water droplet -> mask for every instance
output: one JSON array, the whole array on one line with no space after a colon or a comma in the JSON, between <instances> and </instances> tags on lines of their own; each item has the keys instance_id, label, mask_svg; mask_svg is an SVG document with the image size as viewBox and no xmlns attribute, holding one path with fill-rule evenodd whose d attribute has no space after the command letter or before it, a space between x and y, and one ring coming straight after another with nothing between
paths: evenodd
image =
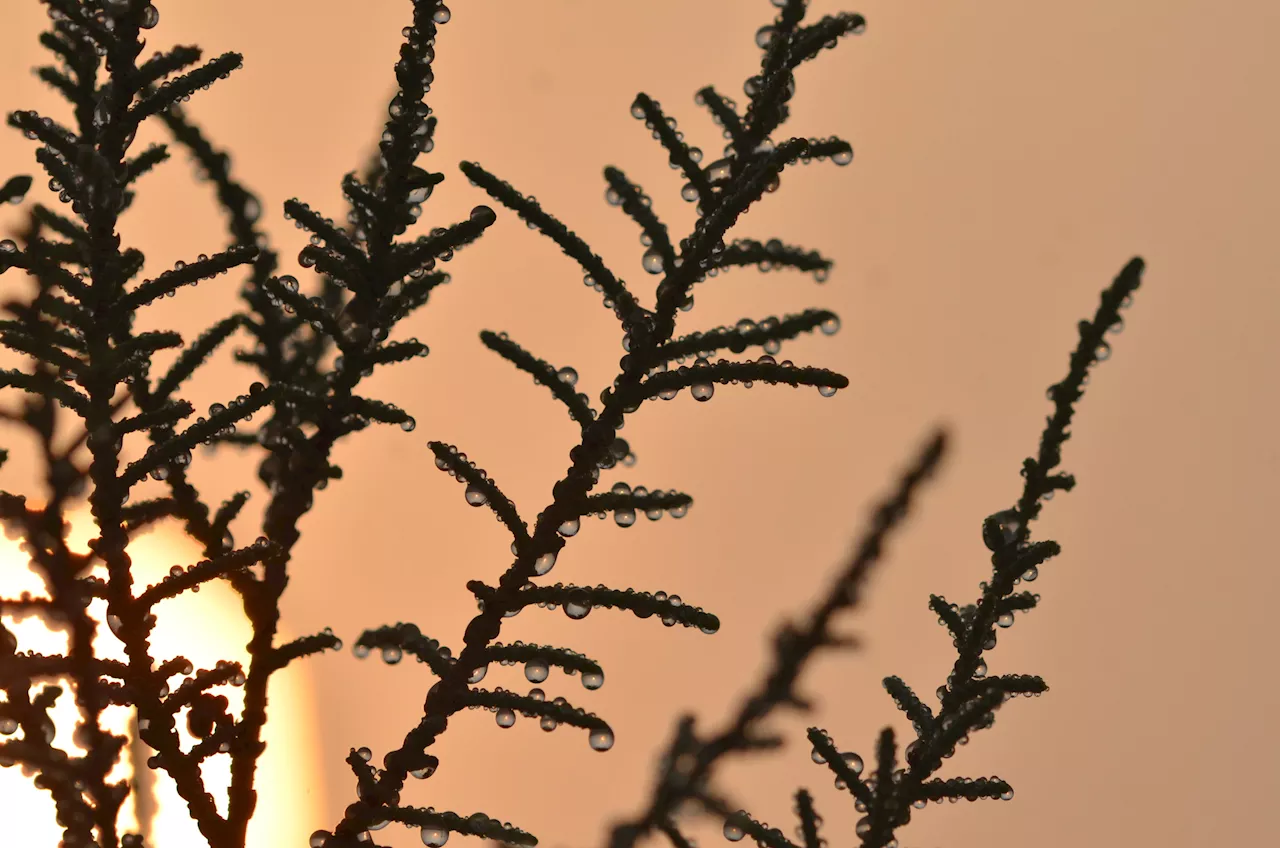
<instances>
[{"instance_id":1,"label":"water droplet","mask_svg":"<svg viewBox=\"0 0 1280 848\"><path fill-rule=\"evenodd\" d=\"M118 635L122 627L122 622L118 615L108 614L106 617L107 624L112 633Z\"/></svg>"},{"instance_id":2,"label":"water droplet","mask_svg":"<svg viewBox=\"0 0 1280 848\"><path fill-rule=\"evenodd\" d=\"M822 764L826 763L826 758L815 748L811 753L811 758L814 763L818 764Z\"/></svg>"},{"instance_id":3,"label":"water droplet","mask_svg":"<svg viewBox=\"0 0 1280 848\"><path fill-rule=\"evenodd\" d=\"M853 158L853 152L851 148L847 149L841 150L831 156L831 160L838 166L845 166L852 162Z\"/></svg>"},{"instance_id":4,"label":"water droplet","mask_svg":"<svg viewBox=\"0 0 1280 848\"><path fill-rule=\"evenodd\" d=\"M692 202L696 202L699 198L699 193L695 185L691 182L685 183L681 190L681 196L685 201Z\"/></svg>"},{"instance_id":5,"label":"water droplet","mask_svg":"<svg viewBox=\"0 0 1280 848\"><path fill-rule=\"evenodd\" d=\"M821 397L832 397L837 391L836 387L826 386L818 386L818 391Z\"/></svg>"},{"instance_id":6,"label":"water droplet","mask_svg":"<svg viewBox=\"0 0 1280 848\"><path fill-rule=\"evenodd\" d=\"M158 24L159 16L159 11L155 6L148 4L143 10L142 18L139 23L140 28L145 29L149 29L153 28Z\"/></svg>"},{"instance_id":7,"label":"water droplet","mask_svg":"<svg viewBox=\"0 0 1280 848\"><path fill-rule=\"evenodd\" d=\"M558 726L559 722L551 716L543 716L540 721L540 726L543 731L549 732L555 730Z\"/></svg>"},{"instance_id":8,"label":"water droplet","mask_svg":"<svg viewBox=\"0 0 1280 848\"><path fill-rule=\"evenodd\" d=\"M366 747L360 747L355 752L359 758L365 762L369 762L371 760L372 754L371 750Z\"/></svg>"},{"instance_id":9,"label":"water droplet","mask_svg":"<svg viewBox=\"0 0 1280 848\"><path fill-rule=\"evenodd\" d=\"M870 816L864 816L859 819L855 826L855 833L860 836L865 835L870 832L871 828Z\"/></svg>"},{"instance_id":10,"label":"water droplet","mask_svg":"<svg viewBox=\"0 0 1280 848\"><path fill-rule=\"evenodd\" d=\"M592 749L598 751L608 751L613 745L615 740L613 732L608 727L593 729L589 736L589 744Z\"/></svg>"},{"instance_id":11,"label":"water droplet","mask_svg":"<svg viewBox=\"0 0 1280 848\"><path fill-rule=\"evenodd\" d=\"M546 660L540 657L536 657L526 662L524 672L527 680L532 683L539 683L545 681L549 675L549 666Z\"/></svg>"},{"instance_id":12,"label":"water droplet","mask_svg":"<svg viewBox=\"0 0 1280 848\"><path fill-rule=\"evenodd\" d=\"M823 334L829 336L836 334L839 330L841 326L840 320L837 316L833 315L824 320L820 325L820 329Z\"/></svg>"},{"instance_id":13,"label":"water droplet","mask_svg":"<svg viewBox=\"0 0 1280 848\"><path fill-rule=\"evenodd\" d=\"M602 671L588 671L583 673L581 682L584 688L590 690L597 690L603 686L604 676Z\"/></svg>"},{"instance_id":14,"label":"water droplet","mask_svg":"<svg viewBox=\"0 0 1280 848\"><path fill-rule=\"evenodd\" d=\"M576 386L579 376L577 370L567 366L558 369L557 376L561 381L570 386Z\"/></svg>"},{"instance_id":15,"label":"water droplet","mask_svg":"<svg viewBox=\"0 0 1280 848\"><path fill-rule=\"evenodd\" d=\"M645 251L642 258L642 265L645 271L652 274L661 274L664 270L665 264L662 254L656 249L651 248Z\"/></svg>"},{"instance_id":16,"label":"water droplet","mask_svg":"<svg viewBox=\"0 0 1280 848\"><path fill-rule=\"evenodd\" d=\"M1003 791L999 796L1001 800L1011 800L1014 796L1014 792L1012 788L1010 788Z\"/></svg>"},{"instance_id":17,"label":"water droplet","mask_svg":"<svg viewBox=\"0 0 1280 848\"><path fill-rule=\"evenodd\" d=\"M535 572L538 576L544 575L550 571L556 562L557 554L553 552L549 552L540 556L534 562Z\"/></svg>"},{"instance_id":18,"label":"water droplet","mask_svg":"<svg viewBox=\"0 0 1280 848\"><path fill-rule=\"evenodd\" d=\"M412 432L416 426L416 420L411 416L403 420L400 424L401 429L405 432Z\"/></svg>"},{"instance_id":19,"label":"water droplet","mask_svg":"<svg viewBox=\"0 0 1280 848\"><path fill-rule=\"evenodd\" d=\"M862 759L858 754L851 752L846 752L841 755L845 763L855 775L859 775L863 772L864 764Z\"/></svg>"},{"instance_id":20,"label":"water droplet","mask_svg":"<svg viewBox=\"0 0 1280 848\"><path fill-rule=\"evenodd\" d=\"M992 514L983 523L983 536L984 544L992 551L998 551L1005 545L1012 544L1016 539L1021 526L1017 511L1011 509Z\"/></svg>"},{"instance_id":21,"label":"water droplet","mask_svg":"<svg viewBox=\"0 0 1280 848\"><path fill-rule=\"evenodd\" d=\"M432 848L438 848L446 843L449 837L449 833L446 829L437 827L423 827L420 832L421 841L426 845Z\"/></svg>"},{"instance_id":22,"label":"water droplet","mask_svg":"<svg viewBox=\"0 0 1280 848\"><path fill-rule=\"evenodd\" d=\"M388 645L381 648L381 653L382 661L389 665L394 665L399 663L403 657L403 650L398 646L392 645Z\"/></svg>"},{"instance_id":23,"label":"water droplet","mask_svg":"<svg viewBox=\"0 0 1280 848\"><path fill-rule=\"evenodd\" d=\"M562 523L558 529L559 534L566 537L571 537L577 534L580 528L580 518L573 518Z\"/></svg>"},{"instance_id":24,"label":"water droplet","mask_svg":"<svg viewBox=\"0 0 1280 848\"><path fill-rule=\"evenodd\" d=\"M468 678L468 682L473 684L478 683L487 675L488 665L486 664L474 669L472 673Z\"/></svg>"},{"instance_id":25,"label":"water droplet","mask_svg":"<svg viewBox=\"0 0 1280 848\"><path fill-rule=\"evenodd\" d=\"M1103 341L1096 347L1094 352L1095 358L1099 361L1104 361L1110 358L1111 350L1109 343Z\"/></svg>"},{"instance_id":26,"label":"water droplet","mask_svg":"<svg viewBox=\"0 0 1280 848\"><path fill-rule=\"evenodd\" d=\"M14 719L9 717L0 718L0 735L11 735L17 732L18 726L18 722Z\"/></svg>"},{"instance_id":27,"label":"water droplet","mask_svg":"<svg viewBox=\"0 0 1280 848\"><path fill-rule=\"evenodd\" d=\"M738 825L729 819L723 826L723 834L726 840L733 842L737 842L742 840L745 834L744 830Z\"/></svg>"},{"instance_id":28,"label":"water droplet","mask_svg":"<svg viewBox=\"0 0 1280 848\"><path fill-rule=\"evenodd\" d=\"M432 14L432 19L436 24L441 25L448 23L451 17L451 12L447 6L440 4Z\"/></svg>"},{"instance_id":29,"label":"water droplet","mask_svg":"<svg viewBox=\"0 0 1280 848\"><path fill-rule=\"evenodd\" d=\"M475 484L468 484L465 494L466 503L474 507L484 506L487 502L487 498L483 491Z\"/></svg>"},{"instance_id":30,"label":"water droplet","mask_svg":"<svg viewBox=\"0 0 1280 848\"><path fill-rule=\"evenodd\" d=\"M716 161L706 166L705 170L710 181L717 182L729 179L731 175L731 160L725 158Z\"/></svg>"},{"instance_id":31,"label":"water droplet","mask_svg":"<svg viewBox=\"0 0 1280 848\"><path fill-rule=\"evenodd\" d=\"M763 49L768 48L776 33L776 28L770 24L759 28L755 35L755 42L759 48Z\"/></svg>"},{"instance_id":32,"label":"water droplet","mask_svg":"<svg viewBox=\"0 0 1280 848\"><path fill-rule=\"evenodd\" d=\"M999 615L996 621L997 625L1003 628L1008 628L1014 623L1014 615L1010 612L1004 612Z\"/></svg>"},{"instance_id":33,"label":"water droplet","mask_svg":"<svg viewBox=\"0 0 1280 848\"><path fill-rule=\"evenodd\" d=\"M498 726L505 729L513 726L516 720L516 714L512 709L503 707L496 712L496 722Z\"/></svg>"},{"instance_id":34,"label":"water droplet","mask_svg":"<svg viewBox=\"0 0 1280 848\"><path fill-rule=\"evenodd\" d=\"M614 519L617 526L626 528L634 525L637 519L636 511L632 508L626 507L621 507L614 510Z\"/></svg>"},{"instance_id":35,"label":"water droplet","mask_svg":"<svg viewBox=\"0 0 1280 848\"><path fill-rule=\"evenodd\" d=\"M11 254L18 252L18 246L12 239L5 239L0 241L0 253L7 253Z\"/></svg>"},{"instance_id":36,"label":"water droplet","mask_svg":"<svg viewBox=\"0 0 1280 848\"><path fill-rule=\"evenodd\" d=\"M328 831L320 830L316 830L311 835L309 839L309 844L310 848L323 848L326 842L331 835Z\"/></svg>"},{"instance_id":37,"label":"water droplet","mask_svg":"<svg viewBox=\"0 0 1280 848\"><path fill-rule=\"evenodd\" d=\"M564 609L566 615L570 618L576 620L580 620L586 617L592 608L590 604L575 602L577 601L570 601L565 604Z\"/></svg>"}]
</instances>

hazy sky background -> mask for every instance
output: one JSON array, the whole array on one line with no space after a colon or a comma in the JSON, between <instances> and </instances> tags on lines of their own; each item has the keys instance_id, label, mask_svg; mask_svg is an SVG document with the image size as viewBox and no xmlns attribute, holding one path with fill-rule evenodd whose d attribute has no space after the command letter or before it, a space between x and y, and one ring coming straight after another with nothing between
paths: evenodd
<instances>
[{"instance_id":1,"label":"hazy sky background","mask_svg":"<svg viewBox=\"0 0 1280 848\"><path fill-rule=\"evenodd\" d=\"M1274 106L1280 7L1271 2L864 2L868 30L801 68L787 135L842 135L856 148L852 166L798 166L735 233L818 248L837 262L825 286L801 274L730 273L701 285L682 331L825 306L842 315L842 332L785 345L781 356L846 372L852 385L831 399L784 387L719 387L709 404L681 397L640 411L623 431L640 463L601 478L692 493L690 515L625 529L589 520L548 579L673 592L721 616L716 637L600 609L580 623L535 607L505 624L501 639L572 646L604 664L607 685L592 694L555 672L543 688L610 720L619 741L603 756L572 728L545 734L529 719L500 731L487 711L459 715L438 745L439 775L406 791L405 802L491 815L534 831L547 847L600 845L608 821L638 809L677 714L692 708L710 729L757 679L774 625L807 608L845 557L868 512L932 426L950 424L956 448L846 625L866 647L817 661L803 681L819 710L775 723L793 743L781 754L726 765L719 786L756 815L791 835L794 788L811 788L833 846L851 844L857 812L809 755L803 728L814 723L868 759L881 726L908 727L878 682L896 673L926 696L945 680L953 649L926 604L930 591L967 603L989 571L980 520L1013 502L1049 407L1043 392L1064 375L1078 320L1092 316L1099 292L1135 253L1149 266L1112 357L1095 372L1063 457L1080 486L1050 503L1034 535L1059 540L1065 553L1041 570L1042 608L1001 633L990 672L1042 673L1053 691L1011 704L948 763L943 776L1002 776L1017 789L1014 802L929 806L902 835L903 846L1203 845L1266 842L1278 781L1273 597L1280 586L1268 534L1276 504L1277 225L1280 133ZM577 367L592 398L612 380L621 351L616 323L557 247L499 208L499 224L448 266L454 278L403 331L431 344L432 356L376 375L366 393L404 405L420 422L412 435L390 426L362 432L337 452L347 478L320 495L304 526L283 614L294 633L331 626L351 642L363 627L403 620L455 647L474 609L466 579L494 581L508 563L508 540L488 511L467 508L460 485L435 469L426 440L452 441L490 472L532 521L566 467L576 428L549 394L480 345L479 330L505 330L540 357ZM449 225L486 198L456 171L459 159L478 161L559 215L635 286L651 290L633 223L604 203L601 167L613 163L646 188L677 239L693 220L664 152L627 110L636 91L651 94L714 159L723 140L692 94L708 82L735 98L759 61L752 35L773 13L765 0L458 1L440 37L431 105L440 119L436 150L422 163L449 176L424 209L424 226ZM341 219L340 176L364 164L383 119L406 1L230 0L215 4L168 1L149 41L246 53L246 68L193 100L189 111L234 158L235 175L258 192L287 271L306 237L281 218L280 203L294 195ZM423 666L356 662L348 652L314 661L325 773L296 775L325 793L329 826L355 793L342 758L351 745L385 752L417 718L430 677ZM149 274L223 245L222 217L181 156L146 178L123 233L149 256ZM35 1L10 0L0 40L3 109L60 109L27 69L47 60L34 41L44 19ZM230 275L159 305L147 319L192 335L229 307L238 279ZM214 502L254 483L250 457L212 462L198 453L193 472ZM198 408L244 390L252 376L223 357L192 389ZM31 145L15 130L0 136L1 176L32 170ZM16 450L4 486L29 492L33 463ZM528 690L519 668L493 668L485 684ZM379 841L418 845L417 834L386 831ZM847 7L814 0L812 17ZM719 844L718 826L706 825L703 846Z\"/></svg>"}]
</instances>

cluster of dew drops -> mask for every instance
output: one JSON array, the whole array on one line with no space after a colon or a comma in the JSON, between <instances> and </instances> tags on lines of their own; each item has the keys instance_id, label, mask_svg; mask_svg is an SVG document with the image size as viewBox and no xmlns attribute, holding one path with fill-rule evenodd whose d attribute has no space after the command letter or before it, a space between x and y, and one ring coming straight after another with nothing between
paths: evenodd
<instances>
[{"instance_id":1,"label":"cluster of dew drops","mask_svg":"<svg viewBox=\"0 0 1280 848\"><path fill-rule=\"evenodd\" d=\"M740 319L733 327L721 326L706 332L702 335L714 335L733 332L744 334L758 329L769 331L779 324L777 317L771 316L757 323L749 318ZM773 356L781 350L781 340L769 339L763 343L764 354L750 362L763 365L779 365L784 368L795 368L793 360L783 360L780 364ZM692 384L691 394L697 401L706 402L714 396L715 384L709 381ZM841 328L839 317L832 315L819 324L820 331L827 336L835 335ZM702 351L695 354L693 368L706 368L712 365L710 358L715 351ZM673 400L681 392L678 387L662 391L657 396L664 400ZM682 355L675 358L678 373L687 374L691 367L684 364L688 356ZM836 387L818 386L818 392L823 397L833 397L837 391ZM666 372L671 368L666 361L651 370L650 375ZM732 385L740 383L747 389L753 388L754 380L740 381L736 378L728 382ZM730 364L731 360L719 358L716 365ZM745 343L739 347L745 351ZM730 345L732 350L739 345Z\"/></svg>"},{"instance_id":2,"label":"cluster of dew drops","mask_svg":"<svg viewBox=\"0 0 1280 848\"><path fill-rule=\"evenodd\" d=\"M502 822L483 813L477 812L468 817L466 822L471 832L510 845L502 837L518 829L510 822ZM439 848L447 843L450 831L447 827L436 825L425 825L420 828L420 837L423 844L432 848ZM390 819L379 819L369 825L368 830L356 836L356 841L362 844L370 843L372 838L367 831L376 831L385 828L390 823ZM333 834L325 830L317 830L311 834L308 845L312 848L324 848ZM426 807L425 811L429 816L437 813L435 807ZM356 753L363 757L369 749L361 747Z\"/></svg>"}]
</instances>

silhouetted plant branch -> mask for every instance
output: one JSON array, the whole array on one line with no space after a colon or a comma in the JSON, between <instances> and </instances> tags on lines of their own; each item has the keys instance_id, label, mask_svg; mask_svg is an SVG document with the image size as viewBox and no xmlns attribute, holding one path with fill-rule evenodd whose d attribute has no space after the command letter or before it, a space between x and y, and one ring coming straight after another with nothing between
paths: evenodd
<instances>
[{"instance_id":1,"label":"silhouetted plant branch","mask_svg":"<svg viewBox=\"0 0 1280 848\"><path fill-rule=\"evenodd\" d=\"M874 775L863 778L864 759L855 752L840 752L826 731L811 726L808 731L814 763L825 764L834 776L836 788L848 791L863 816L855 830L865 848L896 845L895 831L910 821L911 809L946 800L1013 797L1013 786L997 777L939 779L933 776L971 733L994 725L994 710L1012 697L1040 695L1048 688L1036 675L1008 674L988 678L984 652L996 647L996 628L1012 627L1015 612L1033 609L1041 596L1014 588L1037 577L1039 566L1059 552L1057 542L1029 542L1029 522L1038 516L1042 501L1075 485L1071 475L1049 473L1060 463L1060 450L1091 365L1109 356L1105 333L1123 324L1119 312L1139 286L1144 262L1135 257L1104 292L1093 320L1079 322L1080 343L1070 357L1068 376L1048 390L1055 408L1041 437L1039 457L1023 461L1024 488L1016 506L985 518L981 534L992 555L993 579L982 582L979 602L961 608L934 594L929 603L951 635L959 654L946 683L937 690L939 709L937 714L897 675L884 678L885 689L912 723L918 737L905 748L906 769L898 765L898 746L892 728L885 728L877 739ZM609 848L629 848L654 828L663 831L678 848L682 843L676 819L682 803L694 801L725 819L724 836L733 843L749 835L770 848L797 848L781 831L761 823L742 809L732 813L709 787L715 767L728 755L772 746L774 740L752 739L757 723L781 706L810 711L813 705L795 690L799 675L815 653L836 643L828 628L834 614L858 603L860 583L881 554L884 537L904 515L914 489L935 467L944 444L936 435L900 483L897 494L878 508L870 531L819 607L803 625L785 624L775 636L773 663L763 683L745 702L727 729L701 739L692 716L683 717L661 763L657 784L642 815L613 827ZM797 792L797 810L805 848L822 844L811 796L803 788Z\"/></svg>"},{"instance_id":2,"label":"silhouetted plant branch","mask_svg":"<svg viewBox=\"0 0 1280 848\"><path fill-rule=\"evenodd\" d=\"M570 452L571 468L552 488L553 499L538 516L531 535L517 508L488 474L454 447L432 442L438 466L467 484L466 501L473 506L489 506L512 534L515 560L495 586L469 582L482 608L464 632L464 646L428 694L420 721L363 781L357 771L359 795L333 831L315 833L312 846L355 845L374 826L397 819L400 792L410 771L430 777L436 770L426 766L429 748L447 727L450 715L476 703L496 709L499 726L512 726L516 709L548 718L540 693L479 701L470 685L480 680L502 621L532 603L563 607L569 618L583 618L596 606L617 607L714 632L719 620L674 596L564 585L534 586L532 580L549 572L566 538L577 534L582 515L612 513L619 527L635 524L638 508L654 519L667 510L681 516L691 500L686 495L654 493L617 482L608 494L592 494L600 473L630 454L630 446L615 435L631 412L655 397L670 399L687 387L698 401L710 399L716 384L764 382L816 386L826 396L849 384L846 378L825 369L778 364L769 353L754 361L711 363L704 359L670 372L668 360L684 358L684 348L734 348L770 344L822 325L831 333L839 327L833 314L824 311L759 330L753 321L672 343L677 308L691 307L690 287L717 269L777 256L777 263L826 271L831 264L815 255L739 241L731 251L722 240L740 216L767 192L776 189L782 169L802 158L839 155L847 163L847 142L793 139L775 146L765 138L784 118L788 87L769 84L758 89L746 122L750 148L726 150L726 158L710 164L690 181L706 187L693 232L673 246L647 195L617 168L605 168L606 200L632 218L642 230L644 270L663 277L657 286L655 312L642 307L629 287L585 242L539 204L475 163L461 164L467 178L548 237L584 269L586 284L598 290L623 327L625 355L612 386L601 393L599 410L575 390L578 372L568 366L558 369L523 349L506 335L482 334L486 345L551 389L582 428L581 442ZM693 170L701 157L674 130L674 121L662 118L663 131L654 131L677 165ZM790 76L790 37L784 33L766 51L779 67L769 73ZM593 748L604 751L613 745L613 731L587 714ZM632 110L654 130L660 117L657 103L641 94ZM789 4L779 19L779 27L793 26L803 4ZM448 828L422 833L428 844L443 844ZM367 632L360 642L366 652L374 641ZM758 114L775 116L769 126Z\"/></svg>"},{"instance_id":3,"label":"silhouetted plant branch","mask_svg":"<svg viewBox=\"0 0 1280 848\"><path fill-rule=\"evenodd\" d=\"M428 355L426 343L390 336L450 276L440 268L497 220L492 208L477 205L465 221L406 236L444 175L418 167L419 154L431 151L437 120L423 100L434 82L435 38L451 13L440 0L414 0L395 66L396 87L373 161L339 182L348 207L344 226L296 197L283 203L284 216L311 235L297 262L320 275L315 291L284 273L260 223L262 201L231 174L230 159L185 112L184 102L241 66L235 52L205 60L195 45L142 55L160 12L149 0L43 0L51 20L39 41L54 58L36 74L71 106L70 124L30 111L12 112L7 122L38 145L34 156L69 215L32 203L20 242L0 239L0 274L15 268L35 282L34 294L4 302L0 344L25 358L28 366L0 371L0 386L22 393L0 416L34 436L45 491L38 507L21 495L0 491L0 522L18 535L46 594L0 598L6 620L34 617L69 636L64 655L20 651L16 634L0 620L0 766L22 764L54 801L65 846L143 848L143 833L119 833L118 815L131 787L107 777L128 746L135 770L165 770L210 848L243 848L258 797L255 782L271 676L295 660L343 646L330 628L280 644L277 624L301 521L318 492L344 473L331 459L336 444L374 422L416 428L410 412L357 391L378 367ZM568 466L532 526L489 474L451 444L429 442L438 467L464 484L467 504L488 507L511 535L512 563L495 584L467 582L480 610L464 630L459 654L407 622L366 630L351 647L358 658L376 649L389 665L411 655L437 675L418 722L375 767L369 748L353 748L347 758L358 794L334 828L313 833L311 848L374 845L372 833L396 821L438 847L454 832L534 846L533 834L479 812L466 815L400 804L406 778L430 779L441 763L429 750L460 709L487 708L506 729L522 714L549 731L563 724L585 730L593 750L609 750L615 734L606 720L536 686L526 694L478 687L491 663L522 664L529 683L544 684L556 667L593 692L605 683L599 663L568 647L498 642L503 620L534 604L577 620L602 607L715 633L719 618L666 592L538 583L589 514L624 526L688 513L689 494L618 482L599 492L600 472L636 460L620 429L645 402L689 393L706 402L720 385L786 384L832 395L849 381L831 370L775 360L783 343L808 332L837 333L840 318L821 308L676 335L678 314L692 309L695 286L729 268L797 269L825 282L832 260L805 247L729 235L738 222L799 161L852 162L853 148L841 138L773 139L788 117L797 67L866 25L860 14L837 14L805 25L805 0L772 0L778 17L755 33L761 68L745 82L745 110L708 85L695 95L728 140L723 156L707 163L658 102L641 92L630 105L685 179L679 194L698 210L692 231L675 240L643 188L614 166L604 168L605 199L638 225L644 270L657 278L651 310L588 244L535 201L474 162L460 164L468 180L558 244L620 323L625 356L597 402L578 388L578 371L540 359L503 333L481 332L481 342L551 391L580 429ZM1028 528L1043 501L1075 481L1055 468L1090 366L1110 354L1105 332L1116 328L1143 269L1135 258L1105 293L1093 321L1083 321L1067 378L1049 389L1054 408L1016 506L990 516L982 527L994 568L977 602L960 608L935 595L929 601L959 653L935 709L895 676L884 687L917 731L900 758L892 729L877 737L874 774L817 728L808 731L813 752L866 815L857 827L864 846L895 845L894 833L929 799L1013 797L1004 780L935 777L942 763L1010 697L1046 691L1037 675L986 676L985 651L1040 596L1017 588L1060 550L1055 542L1030 542ZM828 629L834 614L857 603L862 580L944 451L943 434L934 436L875 515L872 527L830 593L805 625L786 624L777 634L773 670L726 730L702 739L689 716L680 722L643 815L612 830L611 848L625 848L656 829L680 848L693 848L676 821L689 800L724 818L726 837L794 848L786 836L731 805L710 783L724 755L777 749L784 741L759 729L759 721L778 707L811 708L795 686L806 661L820 649L854 644ZM134 150L137 129L155 117L189 153L227 216L226 247L143 279L144 254L123 244L117 227L145 176L170 159L166 143ZM251 630L247 664L226 661L198 670L183 656L161 658L151 643L156 605L221 579L238 592ZM242 489L213 507L187 475L196 447L262 449L258 476L269 493L257 539L237 548L232 528L251 496ZM134 332L141 311L192 286L246 270L238 306L188 342L173 330ZM143 531L172 518L201 545L202 557L138 588L127 544ZM248 340L234 358L256 369L261 381L203 415L178 392L233 337ZM79 714L71 751L56 746L51 710L65 689L72 688ZM87 497L97 534L84 554L68 548L69 510ZM224 815L207 789L203 764L216 755L230 759L231 783ZM803 788L794 795L804 848L824 845L813 800ZM134 740L106 729L102 712L116 705L135 709ZM0 202L22 203L34 180L18 175L0 184ZM96 655L99 622L124 646L124 662ZM225 687L245 687L244 707L233 716ZM141 796L135 805L144 833L155 805ZM155 377L152 360L168 350L173 362ZM712 358L761 348L755 359Z\"/></svg>"}]
</instances>

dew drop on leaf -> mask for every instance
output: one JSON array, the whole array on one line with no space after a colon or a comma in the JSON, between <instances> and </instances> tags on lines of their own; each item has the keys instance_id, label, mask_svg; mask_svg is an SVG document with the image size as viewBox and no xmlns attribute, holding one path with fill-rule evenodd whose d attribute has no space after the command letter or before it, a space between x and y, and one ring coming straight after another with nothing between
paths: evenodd
<instances>
[{"instance_id":1,"label":"dew drop on leaf","mask_svg":"<svg viewBox=\"0 0 1280 848\"><path fill-rule=\"evenodd\" d=\"M613 732L608 728L597 728L592 730L589 736L589 744L592 749L598 751L608 751L613 745L615 740Z\"/></svg>"},{"instance_id":2,"label":"dew drop on leaf","mask_svg":"<svg viewBox=\"0 0 1280 848\"><path fill-rule=\"evenodd\" d=\"M553 551L542 555L537 558L534 563L535 573L539 576L547 574L555 564L557 555Z\"/></svg>"},{"instance_id":3,"label":"dew drop on leaf","mask_svg":"<svg viewBox=\"0 0 1280 848\"><path fill-rule=\"evenodd\" d=\"M545 681L549 675L549 666L545 659L538 657L530 660L526 662L524 671L526 679L532 683L539 683Z\"/></svg>"},{"instance_id":4,"label":"dew drop on leaf","mask_svg":"<svg viewBox=\"0 0 1280 848\"><path fill-rule=\"evenodd\" d=\"M421 841L426 845L435 848L442 846L448 841L449 835L448 831L442 828L434 827L423 827L420 832Z\"/></svg>"}]
</instances>

